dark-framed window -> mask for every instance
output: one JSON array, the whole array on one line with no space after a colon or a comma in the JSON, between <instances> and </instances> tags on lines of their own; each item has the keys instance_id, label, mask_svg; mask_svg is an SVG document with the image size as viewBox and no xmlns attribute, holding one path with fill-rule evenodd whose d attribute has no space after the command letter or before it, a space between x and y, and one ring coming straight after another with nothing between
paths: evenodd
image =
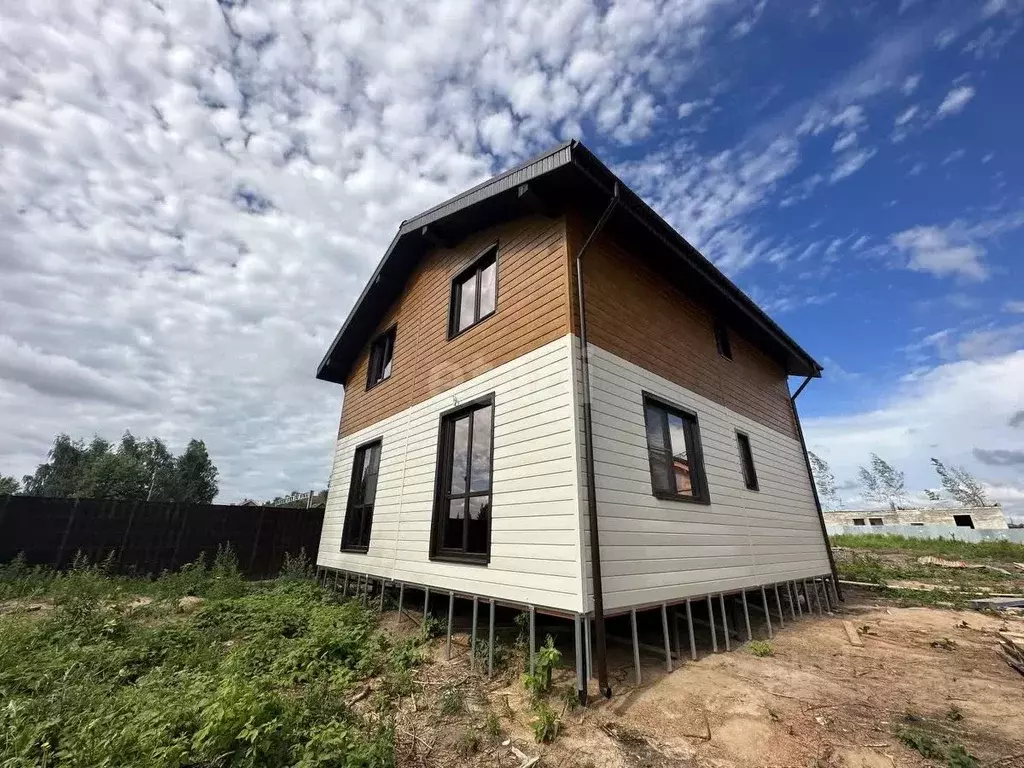
<instances>
[{"instance_id":1,"label":"dark-framed window","mask_svg":"<svg viewBox=\"0 0 1024 768\"><path fill-rule=\"evenodd\" d=\"M658 497L706 504L711 502L704 468L698 421L695 414L672 405L644 392L643 406L653 494Z\"/></svg>"},{"instance_id":2,"label":"dark-framed window","mask_svg":"<svg viewBox=\"0 0 1024 768\"><path fill-rule=\"evenodd\" d=\"M495 244L482 253L470 266L453 279L451 289L449 324L449 339L457 336L493 314L496 308L497 294L497 245Z\"/></svg>"},{"instance_id":3,"label":"dark-framed window","mask_svg":"<svg viewBox=\"0 0 1024 768\"><path fill-rule=\"evenodd\" d=\"M856 526L865 526L867 521L863 518L855 518L852 523Z\"/></svg>"},{"instance_id":4,"label":"dark-framed window","mask_svg":"<svg viewBox=\"0 0 1024 768\"><path fill-rule=\"evenodd\" d=\"M431 536L431 558L487 564L490 553L494 393L442 414L440 421L437 464L437 478Z\"/></svg>"},{"instance_id":5,"label":"dark-framed window","mask_svg":"<svg viewBox=\"0 0 1024 768\"><path fill-rule=\"evenodd\" d=\"M366 552L369 545L379 470L382 440L377 439L356 448L353 463L353 468L341 542L341 550Z\"/></svg>"},{"instance_id":6,"label":"dark-framed window","mask_svg":"<svg viewBox=\"0 0 1024 768\"><path fill-rule=\"evenodd\" d=\"M883 518L869 518L869 522L871 526L881 526L885 524Z\"/></svg>"},{"instance_id":7,"label":"dark-framed window","mask_svg":"<svg viewBox=\"0 0 1024 768\"><path fill-rule=\"evenodd\" d=\"M743 478L745 486L748 490L758 491L759 487L749 436L741 432L737 432L737 439Z\"/></svg>"},{"instance_id":8,"label":"dark-framed window","mask_svg":"<svg viewBox=\"0 0 1024 768\"><path fill-rule=\"evenodd\" d=\"M397 326L392 326L373 340L370 351L367 378L367 390L389 378L392 373L394 348Z\"/></svg>"},{"instance_id":9,"label":"dark-framed window","mask_svg":"<svg viewBox=\"0 0 1024 768\"><path fill-rule=\"evenodd\" d=\"M732 361L733 356L730 337L728 328L723 321L716 319L714 322L714 332L717 351L723 357Z\"/></svg>"}]
</instances>

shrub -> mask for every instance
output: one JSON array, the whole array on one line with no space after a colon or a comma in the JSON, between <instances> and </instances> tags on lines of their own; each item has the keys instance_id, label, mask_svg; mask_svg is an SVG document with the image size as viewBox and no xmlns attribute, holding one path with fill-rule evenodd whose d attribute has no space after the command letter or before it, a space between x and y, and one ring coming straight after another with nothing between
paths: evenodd
<instances>
[{"instance_id":1,"label":"shrub","mask_svg":"<svg viewBox=\"0 0 1024 768\"><path fill-rule=\"evenodd\" d=\"M747 643L747 648L750 653L757 657L769 657L774 655L774 648L773 644L767 641L759 640L753 640Z\"/></svg>"},{"instance_id":2,"label":"shrub","mask_svg":"<svg viewBox=\"0 0 1024 768\"><path fill-rule=\"evenodd\" d=\"M450 685L445 687L441 690L439 705L440 711L443 715L452 716L462 714L465 710L465 704L463 695L457 686Z\"/></svg>"},{"instance_id":3,"label":"shrub","mask_svg":"<svg viewBox=\"0 0 1024 768\"><path fill-rule=\"evenodd\" d=\"M532 711L534 716L530 722L530 726L538 743L547 743L557 738L560 722L558 716L551 707L541 700L535 704Z\"/></svg>"},{"instance_id":4,"label":"shrub","mask_svg":"<svg viewBox=\"0 0 1024 768\"><path fill-rule=\"evenodd\" d=\"M315 575L315 565L308 559L304 546L295 557L288 552L285 553L284 559L279 576L280 581L305 581L312 580Z\"/></svg>"}]
</instances>

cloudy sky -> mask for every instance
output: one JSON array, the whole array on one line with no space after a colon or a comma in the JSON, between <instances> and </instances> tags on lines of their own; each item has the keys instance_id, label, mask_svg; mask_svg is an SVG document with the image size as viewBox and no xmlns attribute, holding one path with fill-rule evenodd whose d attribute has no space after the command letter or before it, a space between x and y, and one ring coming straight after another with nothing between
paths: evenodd
<instances>
[{"instance_id":1,"label":"cloudy sky","mask_svg":"<svg viewBox=\"0 0 1024 768\"><path fill-rule=\"evenodd\" d=\"M548 2L376 2L357 0L39 0L0 4L0 473L22 476L42 460L55 433L163 435L176 451L192 436L204 439L221 471L222 502L324 486L342 397L341 387L314 380L316 365L401 220L567 137L580 137L826 365L826 380L812 384L800 400L809 440L845 483L874 450L904 469L913 492L938 485L927 463L932 455L967 466L989 485L992 496L1024 514L1024 163L1023 1L891 2L680 0L571 0L555 10Z\"/></svg>"}]
</instances>

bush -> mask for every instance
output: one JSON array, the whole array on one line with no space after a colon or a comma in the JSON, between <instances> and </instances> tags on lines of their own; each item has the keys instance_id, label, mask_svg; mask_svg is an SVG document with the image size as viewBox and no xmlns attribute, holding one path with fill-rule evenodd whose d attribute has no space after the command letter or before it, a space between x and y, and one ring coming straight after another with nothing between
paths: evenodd
<instances>
[{"instance_id":1,"label":"bush","mask_svg":"<svg viewBox=\"0 0 1024 768\"><path fill-rule=\"evenodd\" d=\"M774 655L774 647L771 642L760 640L752 640L747 643L747 648L750 653L757 657L769 657Z\"/></svg>"},{"instance_id":2,"label":"bush","mask_svg":"<svg viewBox=\"0 0 1024 768\"><path fill-rule=\"evenodd\" d=\"M557 737L560 724L558 716L550 706L542 701L535 703L533 710L534 716L530 722L530 726L538 743L548 743Z\"/></svg>"}]
</instances>

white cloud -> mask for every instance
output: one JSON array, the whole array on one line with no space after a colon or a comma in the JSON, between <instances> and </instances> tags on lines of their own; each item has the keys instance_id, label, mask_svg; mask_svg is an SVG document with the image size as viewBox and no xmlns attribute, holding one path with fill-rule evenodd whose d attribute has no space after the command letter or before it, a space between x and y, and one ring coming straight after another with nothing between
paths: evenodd
<instances>
[{"instance_id":1,"label":"white cloud","mask_svg":"<svg viewBox=\"0 0 1024 768\"><path fill-rule=\"evenodd\" d=\"M916 90L921 81L922 77L920 74L914 74L905 78L901 86L901 92L905 95L910 95Z\"/></svg>"},{"instance_id":2,"label":"white cloud","mask_svg":"<svg viewBox=\"0 0 1024 768\"><path fill-rule=\"evenodd\" d=\"M936 115L939 119L959 113L975 95L975 89L971 86L959 86L952 89L946 96L938 108Z\"/></svg>"},{"instance_id":3,"label":"white cloud","mask_svg":"<svg viewBox=\"0 0 1024 768\"><path fill-rule=\"evenodd\" d=\"M876 153L876 149L862 149L857 151L847 154L836 167L831 174L829 178L829 183L833 184L852 175L862 168Z\"/></svg>"},{"instance_id":4,"label":"white cloud","mask_svg":"<svg viewBox=\"0 0 1024 768\"><path fill-rule=\"evenodd\" d=\"M712 103L712 99L706 98L707 99L696 100L680 103L677 109L677 118L684 119L692 115L699 110L706 107Z\"/></svg>"},{"instance_id":5,"label":"white cloud","mask_svg":"<svg viewBox=\"0 0 1024 768\"><path fill-rule=\"evenodd\" d=\"M919 110L918 105L912 105L897 116L893 124L898 127L903 126L911 120L912 120Z\"/></svg>"},{"instance_id":6,"label":"white cloud","mask_svg":"<svg viewBox=\"0 0 1024 768\"><path fill-rule=\"evenodd\" d=\"M855 145L857 141L857 134L854 132L849 132L840 135L833 144L832 149L833 153L837 153L849 149Z\"/></svg>"},{"instance_id":7,"label":"white cloud","mask_svg":"<svg viewBox=\"0 0 1024 768\"><path fill-rule=\"evenodd\" d=\"M1004 311L1011 313L1024 314L1024 301L1016 300L1008 301L1003 306Z\"/></svg>"},{"instance_id":8,"label":"white cloud","mask_svg":"<svg viewBox=\"0 0 1024 768\"><path fill-rule=\"evenodd\" d=\"M894 246L901 252L909 255L909 260L906 265L909 270L928 272L936 276L956 275L972 280L979 281L987 278L988 272L981 260L984 250L979 246L958 238L953 232L932 226L919 226L897 233L891 239Z\"/></svg>"},{"instance_id":9,"label":"white cloud","mask_svg":"<svg viewBox=\"0 0 1024 768\"><path fill-rule=\"evenodd\" d=\"M877 409L804 419L809 448L829 461L839 481L855 480L858 465L866 464L873 451L906 472L909 491L937 486L937 480L928 462L932 456L968 467L986 484L992 500L1003 502L1005 511L1024 515L1024 480L1019 467L986 465L978 461L972 451L976 448L988 451L1019 447L1019 437L1008 424L1016 413L1024 409L1024 393L1019 384L1024 376L1024 350L981 361L962 360L924 369L905 379Z\"/></svg>"},{"instance_id":10,"label":"white cloud","mask_svg":"<svg viewBox=\"0 0 1024 768\"><path fill-rule=\"evenodd\" d=\"M400 221L530 154L593 125L608 146L648 136L659 117L657 104L676 95L703 55L702 42L711 27L727 32L737 20L732 0L649 0L550 4L529 0L511 6L486 2L390 3L384 16L370 0L339 4L312 2L221 4L204 0L142 3L131 0L82 0L55 14L47 4L0 4L5 47L0 72L0 394L0 469L17 475L35 468L56 432L116 437L125 429L162 436L178 451L192 435L205 439L223 477L222 499L269 496L324 484L343 391L312 379L316 365Z\"/></svg>"}]
</instances>

